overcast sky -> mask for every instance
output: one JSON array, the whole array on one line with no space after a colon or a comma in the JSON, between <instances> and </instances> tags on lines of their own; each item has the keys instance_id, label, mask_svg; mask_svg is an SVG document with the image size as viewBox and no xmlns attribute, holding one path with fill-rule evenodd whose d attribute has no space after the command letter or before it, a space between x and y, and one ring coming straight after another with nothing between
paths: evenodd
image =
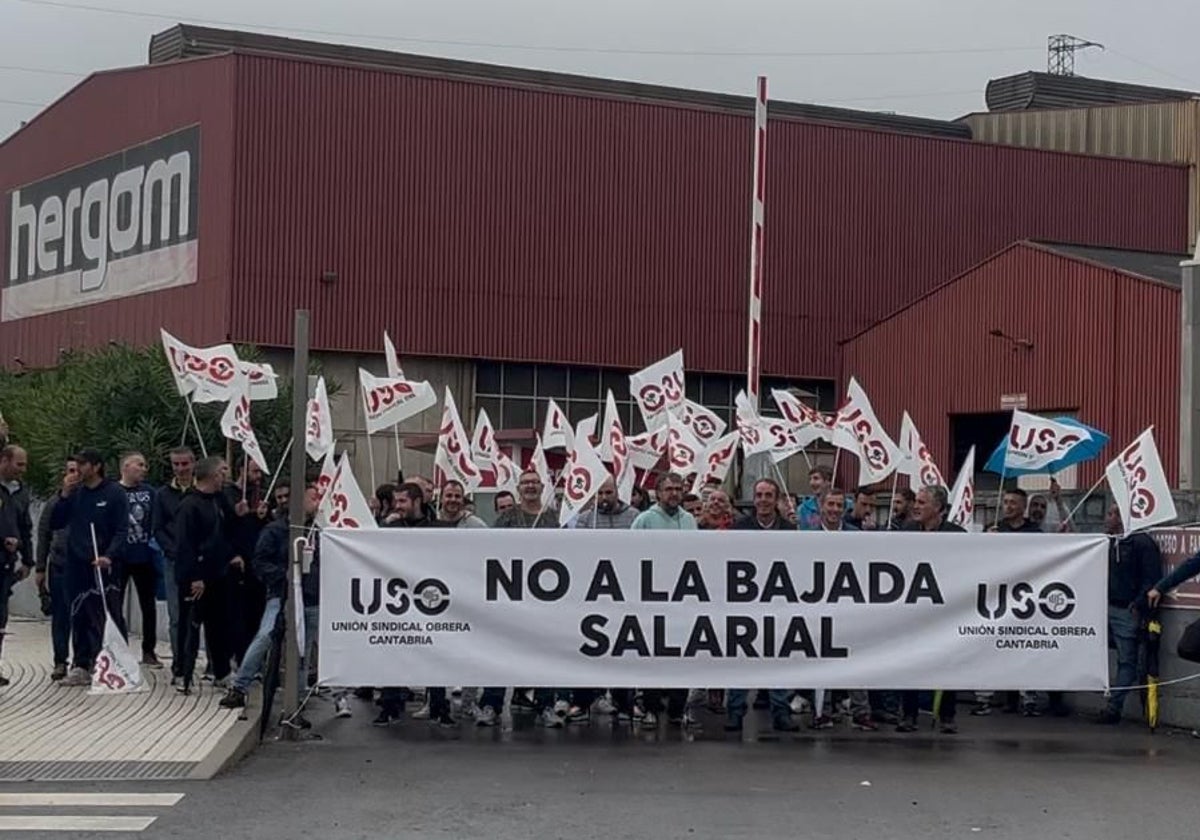
<instances>
[{"instance_id":1,"label":"overcast sky","mask_svg":"<svg viewBox=\"0 0 1200 840\"><path fill-rule=\"evenodd\" d=\"M983 89L989 78L1030 69L1046 69L1046 36L1062 32L1104 43L1108 49L1081 52L1075 69L1081 75L1200 90L1200 53L1195 48L1200 6L1181 0L859 0L615 0L342 0L305 5L289 0L0 0L0 137L8 134L92 70L144 63L149 36L178 20L475 60L720 91L750 93L755 75L768 74L773 98L948 118L983 109Z\"/></svg>"}]
</instances>

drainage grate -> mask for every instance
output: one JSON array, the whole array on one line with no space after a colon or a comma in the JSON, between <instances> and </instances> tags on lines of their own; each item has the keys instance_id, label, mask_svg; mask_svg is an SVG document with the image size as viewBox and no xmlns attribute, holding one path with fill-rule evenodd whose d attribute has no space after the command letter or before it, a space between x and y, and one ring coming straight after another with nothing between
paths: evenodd
<instances>
[{"instance_id":1,"label":"drainage grate","mask_svg":"<svg viewBox=\"0 0 1200 840\"><path fill-rule=\"evenodd\" d=\"M17 761L13 762L0 762L0 782L33 781L80 781L169 780L186 779L197 766L197 762L117 761Z\"/></svg>"}]
</instances>

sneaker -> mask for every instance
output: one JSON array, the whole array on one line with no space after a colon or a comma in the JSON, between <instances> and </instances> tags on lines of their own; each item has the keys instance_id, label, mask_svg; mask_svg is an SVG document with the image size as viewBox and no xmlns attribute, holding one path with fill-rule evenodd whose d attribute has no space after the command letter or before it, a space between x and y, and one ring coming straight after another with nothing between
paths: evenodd
<instances>
[{"instance_id":1,"label":"sneaker","mask_svg":"<svg viewBox=\"0 0 1200 840\"><path fill-rule=\"evenodd\" d=\"M378 716L372 721L372 725L379 727L387 727L392 723L400 720L400 715L393 714L386 710L381 710Z\"/></svg>"},{"instance_id":2,"label":"sneaker","mask_svg":"<svg viewBox=\"0 0 1200 840\"><path fill-rule=\"evenodd\" d=\"M896 727L895 731L898 733L913 733L918 731L917 723L913 720L902 720Z\"/></svg>"},{"instance_id":3,"label":"sneaker","mask_svg":"<svg viewBox=\"0 0 1200 840\"><path fill-rule=\"evenodd\" d=\"M873 721L869 715L859 715L852 723L853 728L860 731L873 732L879 731L879 726Z\"/></svg>"},{"instance_id":4,"label":"sneaker","mask_svg":"<svg viewBox=\"0 0 1200 840\"><path fill-rule=\"evenodd\" d=\"M142 666L154 669L159 669L163 667L163 665L154 652L144 652L142 657L141 664Z\"/></svg>"},{"instance_id":5,"label":"sneaker","mask_svg":"<svg viewBox=\"0 0 1200 840\"><path fill-rule=\"evenodd\" d=\"M597 714L604 715L612 715L616 713L616 709L612 701L606 696L601 696L595 703L593 708Z\"/></svg>"},{"instance_id":6,"label":"sneaker","mask_svg":"<svg viewBox=\"0 0 1200 840\"><path fill-rule=\"evenodd\" d=\"M226 694L219 703L220 708L233 709L239 709L246 707L246 695L242 692L235 688L230 688Z\"/></svg>"},{"instance_id":7,"label":"sneaker","mask_svg":"<svg viewBox=\"0 0 1200 840\"><path fill-rule=\"evenodd\" d=\"M590 724L590 713L588 709L577 706L571 706L566 713L567 722L571 724Z\"/></svg>"},{"instance_id":8,"label":"sneaker","mask_svg":"<svg viewBox=\"0 0 1200 840\"><path fill-rule=\"evenodd\" d=\"M215 683L216 680L215 677L211 671L206 671L201 678L201 682L206 683Z\"/></svg>"},{"instance_id":9,"label":"sneaker","mask_svg":"<svg viewBox=\"0 0 1200 840\"><path fill-rule=\"evenodd\" d=\"M57 663L53 669L50 678L53 681L58 681L63 679L67 674L67 665L64 663Z\"/></svg>"},{"instance_id":10,"label":"sneaker","mask_svg":"<svg viewBox=\"0 0 1200 840\"><path fill-rule=\"evenodd\" d=\"M475 716L475 724L479 727L495 727L498 723L498 716L495 709L491 706L484 706L479 708Z\"/></svg>"},{"instance_id":11,"label":"sneaker","mask_svg":"<svg viewBox=\"0 0 1200 840\"><path fill-rule=\"evenodd\" d=\"M308 730L312 729L312 723L301 714L298 713L290 718L282 719L279 725L302 730Z\"/></svg>"},{"instance_id":12,"label":"sneaker","mask_svg":"<svg viewBox=\"0 0 1200 840\"><path fill-rule=\"evenodd\" d=\"M1024 717L1035 718L1042 716L1042 712L1034 705L1025 705L1022 710L1022 714Z\"/></svg>"},{"instance_id":13,"label":"sneaker","mask_svg":"<svg viewBox=\"0 0 1200 840\"><path fill-rule=\"evenodd\" d=\"M775 731L782 732L797 732L801 731L801 727L789 718L781 718L773 721L772 727Z\"/></svg>"},{"instance_id":14,"label":"sneaker","mask_svg":"<svg viewBox=\"0 0 1200 840\"><path fill-rule=\"evenodd\" d=\"M410 715L411 719L416 720L426 720L430 718L430 706L426 703Z\"/></svg>"},{"instance_id":15,"label":"sneaker","mask_svg":"<svg viewBox=\"0 0 1200 840\"><path fill-rule=\"evenodd\" d=\"M170 687L175 688L182 688L184 682L182 677L173 675L170 683Z\"/></svg>"},{"instance_id":16,"label":"sneaker","mask_svg":"<svg viewBox=\"0 0 1200 840\"><path fill-rule=\"evenodd\" d=\"M657 729L658 725L658 720L656 715L651 712L645 712L641 719L641 725L643 729Z\"/></svg>"},{"instance_id":17,"label":"sneaker","mask_svg":"<svg viewBox=\"0 0 1200 840\"><path fill-rule=\"evenodd\" d=\"M958 730L957 723L953 720L945 720L947 721L942 721L940 729L942 734L957 734Z\"/></svg>"},{"instance_id":18,"label":"sneaker","mask_svg":"<svg viewBox=\"0 0 1200 840\"><path fill-rule=\"evenodd\" d=\"M973 716L977 716L982 717L991 715L993 711L992 706L988 703L980 703L973 708L970 713Z\"/></svg>"},{"instance_id":19,"label":"sneaker","mask_svg":"<svg viewBox=\"0 0 1200 840\"><path fill-rule=\"evenodd\" d=\"M558 716L565 718L567 717L571 709L571 705L565 700L559 700L554 703L553 710Z\"/></svg>"},{"instance_id":20,"label":"sneaker","mask_svg":"<svg viewBox=\"0 0 1200 840\"><path fill-rule=\"evenodd\" d=\"M632 718L638 720L644 719L646 712L643 706L639 703L635 703L632 713Z\"/></svg>"},{"instance_id":21,"label":"sneaker","mask_svg":"<svg viewBox=\"0 0 1200 840\"><path fill-rule=\"evenodd\" d=\"M85 687L90 686L92 681L90 673L82 668L76 667L70 669L64 678L57 684L64 687Z\"/></svg>"},{"instance_id":22,"label":"sneaker","mask_svg":"<svg viewBox=\"0 0 1200 840\"><path fill-rule=\"evenodd\" d=\"M2 676L0 676L0 687L9 686L11 683L9 679Z\"/></svg>"},{"instance_id":23,"label":"sneaker","mask_svg":"<svg viewBox=\"0 0 1200 840\"><path fill-rule=\"evenodd\" d=\"M350 718L352 715L352 709L348 698L344 696L340 696L335 699L334 705L335 711L335 717L342 718Z\"/></svg>"},{"instance_id":24,"label":"sneaker","mask_svg":"<svg viewBox=\"0 0 1200 840\"><path fill-rule=\"evenodd\" d=\"M1111 710L1107 709L1099 715L1095 722L1100 725L1118 725L1121 721L1121 715Z\"/></svg>"},{"instance_id":25,"label":"sneaker","mask_svg":"<svg viewBox=\"0 0 1200 840\"><path fill-rule=\"evenodd\" d=\"M444 729L457 727L457 722L451 717L449 713L444 713L431 720L431 722Z\"/></svg>"},{"instance_id":26,"label":"sneaker","mask_svg":"<svg viewBox=\"0 0 1200 840\"><path fill-rule=\"evenodd\" d=\"M546 728L560 729L564 727L564 718L558 714L551 708L546 708L538 717L538 721L540 725Z\"/></svg>"},{"instance_id":27,"label":"sneaker","mask_svg":"<svg viewBox=\"0 0 1200 840\"><path fill-rule=\"evenodd\" d=\"M631 723L633 720L633 716L630 712L624 711L618 711L615 718L618 723Z\"/></svg>"},{"instance_id":28,"label":"sneaker","mask_svg":"<svg viewBox=\"0 0 1200 840\"><path fill-rule=\"evenodd\" d=\"M811 721L809 728L815 730L826 730L834 728L834 720L828 715L821 715Z\"/></svg>"}]
</instances>

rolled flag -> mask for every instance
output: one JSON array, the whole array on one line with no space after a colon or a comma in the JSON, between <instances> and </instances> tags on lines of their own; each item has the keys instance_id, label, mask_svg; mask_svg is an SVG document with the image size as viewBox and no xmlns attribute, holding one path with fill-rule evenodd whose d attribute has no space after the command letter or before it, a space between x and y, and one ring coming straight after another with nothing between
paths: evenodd
<instances>
[{"instance_id":1,"label":"rolled flag","mask_svg":"<svg viewBox=\"0 0 1200 840\"><path fill-rule=\"evenodd\" d=\"M676 414L670 414L668 421L667 460L671 470L685 477L697 471L698 463L706 448L694 435L691 427L687 425Z\"/></svg>"},{"instance_id":2,"label":"rolled flag","mask_svg":"<svg viewBox=\"0 0 1200 840\"><path fill-rule=\"evenodd\" d=\"M735 458L738 446L741 440L741 435L735 431L715 440L705 452L698 467L695 480L691 492L698 495L705 486L711 483L722 483L727 475Z\"/></svg>"},{"instance_id":3,"label":"rolled flag","mask_svg":"<svg viewBox=\"0 0 1200 840\"><path fill-rule=\"evenodd\" d=\"M606 402L599 454L602 461L611 464L611 470L616 486L618 499L626 504L630 503L635 480L635 465L632 458L613 394L609 389L606 398Z\"/></svg>"},{"instance_id":4,"label":"rolled flag","mask_svg":"<svg viewBox=\"0 0 1200 840\"><path fill-rule=\"evenodd\" d=\"M192 347L181 342L162 328L160 332L165 355L181 397L190 395L193 402L204 403L229 401L240 375L240 361L232 345L227 343L205 348Z\"/></svg>"},{"instance_id":5,"label":"rolled flag","mask_svg":"<svg viewBox=\"0 0 1200 840\"><path fill-rule=\"evenodd\" d=\"M561 526L565 525L578 515L595 496L600 487L609 476L608 470L586 436L581 431L577 430L564 470L564 486L559 518Z\"/></svg>"},{"instance_id":6,"label":"rolled flag","mask_svg":"<svg viewBox=\"0 0 1200 840\"><path fill-rule=\"evenodd\" d=\"M914 491L926 486L945 486L945 480L924 443L908 412L904 411L902 417L902 424L899 445L901 460L899 470L900 474L909 476L910 486Z\"/></svg>"},{"instance_id":7,"label":"rolled flag","mask_svg":"<svg viewBox=\"0 0 1200 840\"><path fill-rule=\"evenodd\" d=\"M1169 485L1153 435L1153 427L1150 427L1106 467L1106 476L1121 515L1124 529L1127 533L1172 521L1178 516Z\"/></svg>"},{"instance_id":8,"label":"rolled flag","mask_svg":"<svg viewBox=\"0 0 1200 840\"><path fill-rule=\"evenodd\" d=\"M480 409L476 418L476 422L471 442L471 458L481 470L493 470L497 457L500 453L496 442L494 429L486 410Z\"/></svg>"},{"instance_id":9,"label":"rolled flag","mask_svg":"<svg viewBox=\"0 0 1200 840\"><path fill-rule=\"evenodd\" d=\"M544 449L554 449L558 448L569 449L572 443L573 431L567 417L554 400L550 399L548 403L543 432L541 439Z\"/></svg>"},{"instance_id":10,"label":"rolled flag","mask_svg":"<svg viewBox=\"0 0 1200 840\"><path fill-rule=\"evenodd\" d=\"M318 377L313 398L308 401L306 416L305 448L309 457L315 461L322 460L333 448L335 443L332 425L332 418L324 377Z\"/></svg>"},{"instance_id":11,"label":"rolled flag","mask_svg":"<svg viewBox=\"0 0 1200 840\"><path fill-rule=\"evenodd\" d=\"M445 390L445 399L434 465L446 479L454 478L463 485L465 492L470 493L478 488L482 478L480 469L471 458L471 441L466 434L451 391L447 386Z\"/></svg>"},{"instance_id":12,"label":"rolled flag","mask_svg":"<svg viewBox=\"0 0 1200 840\"><path fill-rule=\"evenodd\" d=\"M377 377L360 367L359 375L367 433L372 434L389 428L436 405L436 392L428 382Z\"/></svg>"},{"instance_id":13,"label":"rolled flag","mask_svg":"<svg viewBox=\"0 0 1200 840\"><path fill-rule=\"evenodd\" d=\"M321 499L316 516L316 521L319 526L333 528L368 529L378 527L370 508L353 474L345 453L338 460L327 489Z\"/></svg>"},{"instance_id":14,"label":"rolled flag","mask_svg":"<svg viewBox=\"0 0 1200 840\"><path fill-rule=\"evenodd\" d=\"M689 427L695 438L706 448L726 431L727 425L719 416L709 409L690 400L686 400L677 414L685 426Z\"/></svg>"},{"instance_id":15,"label":"rolled flag","mask_svg":"<svg viewBox=\"0 0 1200 840\"><path fill-rule=\"evenodd\" d=\"M966 529L973 520L974 508L974 493L975 447L971 446L950 494L950 509L947 517L948 521Z\"/></svg>"},{"instance_id":16,"label":"rolled flag","mask_svg":"<svg viewBox=\"0 0 1200 840\"><path fill-rule=\"evenodd\" d=\"M846 401L836 415L833 426L832 443L837 447L856 455L860 461L859 484L870 484L884 480L896 470L900 459L898 449L880 423L866 394L853 376L848 386Z\"/></svg>"},{"instance_id":17,"label":"rolled flag","mask_svg":"<svg viewBox=\"0 0 1200 840\"><path fill-rule=\"evenodd\" d=\"M278 387L277 376L270 364L241 361L238 368L248 379L250 397L251 401L267 401L276 399L278 395Z\"/></svg>"},{"instance_id":18,"label":"rolled flag","mask_svg":"<svg viewBox=\"0 0 1200 840\"><path fill-rule=\"evenodd\" d=\"M683 351L679 350L673 354L635 373L630 375L630 392L641 411L647 430L655 430L666 426L668 413L683 406L685 399L685 385Z\"/></svg>"},{"instance_id":19,"label":"rolled flag","mask_svg":"<svg viewBox=\"0 0 1200 840\"><path fill-rule=\"evenodd\" d=\"M542 440L539 436L534 450L530 459L528 469L534 471L538 476L543 486L541 501L543 508L547 507L554 499L555 491L555 483L546 459Z\"/></svg>"},{"instance_id":20,"label":"rolled flag","mask_svg":"<svg viewBox=\"0 0 1200 840\"><path fill-rule=\"evenodd\" d=\"M321 470L316 481L316 487L318 495L318 505L322 501L332 485L337 469L337 465L332 446L323 458Z\"/></svg>"},{"instance_id":21,"label":"rolled flag","mask_svg":"<svg viewBox=\"0 0 1200 840\"><path fill-rule=\"evenodd\" d=\"M1015 409L1009 432L992 454L984 468L990 472L1012 475L1039 473L1056 473L1070 466L1096 458L1109 441L1108 436L1070 417L1046 418Z\"/></svg>"},{"instance_id":22,"label":"rolled flag","mask_svg":"<svg viewBox=\"0 0 1200 840\"><path fill-rule=\"evenodd\" d=\"M772 389L772 396L783 418L791 424L796 431L796 437L804 448L819 440L830 441L833 434L833 428L816 409L806 404L788 390Z\"/></svg>"},{"instance_id":23,"label":"rolled flag","mask_svg":"<svg viewBox=\"0 0 1200 840\"><path fill-rule=\"evenodd\" d=\"M739 391L735 399L735 418L743 452L747 457L771 451L776 439L768 432L765 421L759 415L743 391Z\"/></svg>"},{"instance_id":24,"label":"rolled flag","mask_svg":"<svg viewBox=\"0 0 1200 840\"><path fill-rule=\"evenodd\" d=\"M258 442L251 423L251 404L248 391L248 380L243 376L239 376L227 407L221 418L220 424L223 435L228 439L239 443L249 458L265 473L269 473L270 468Z\"/></svg>"},{"instance_id":25,"label":"rolled flag","mask_svg":"<svg viewBox=\"0 0 1200 840\"><path fill-rule=\"evenodd\" d=\"M515 495L518 491L519 471L510 457L498 451L492 466L495 476L495 492L508 492Z\"/></svg>"},{"instance_id":26,"label":"rolled flag","mask_svg":"<svg viewBox=\"0 0 1200 840\"><path fill-rule=\"evenodd\" d=\"M405 375L401 367L395 347L386 330L384 336L385 359L389 378L398 379L404 379Z\"/></svg>"}]
</instances>

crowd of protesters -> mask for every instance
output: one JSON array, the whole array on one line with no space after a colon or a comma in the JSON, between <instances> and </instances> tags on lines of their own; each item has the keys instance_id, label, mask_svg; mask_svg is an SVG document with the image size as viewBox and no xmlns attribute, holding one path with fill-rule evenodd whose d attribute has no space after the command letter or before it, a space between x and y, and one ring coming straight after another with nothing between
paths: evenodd
<instances>
[{"instance_id":1,"label":"crowd of protesters","mask_svg":"<svg viewBox=\"0 0 1200 840\"><path fill-rule=\"evenodd\" d=\"M121 453L118 480L108 479L103 455L84 448L63 463L59 493L45 504L35 532L31 519L32 497L23 481L28 455L17 445L0 447L0 631L6 624L11 587L32 572L52 629L53 681L63 686L89 686L102 638L105 608L126 636L123 603L131 586L141 611L142 666L162 669L157 652L157 600L165 600L169 619L171 683L183 693L193 688L202 636L208 665L200 677L224 690L223 707L244 707L282 621L290 550L287 478L274 483L269 499L260 470L250 461L232 481L224 458L200 459L186 446L170 451L171 481L156 489L145 482L148 464L140 452ZM881 516L871 487L847 493L833 486L831 470L816 466L809 475L811 495L795 500L769 477L754 483L751 509L739 514L727 492L714 484L699 494L686 493L683 477L670 473L659 475L654 494L636 487L631 504L622 503L611 479L600 488L593 504L568 524L571 528L666 530L962 531L948 520L948 493L943 486L895 492L888 514ZM529 713L547 728L589 723L596 713L653 730L661 723L689 727L700 704L725 715L727 731L741 731L748 704L747 690L538 689L495 687L463 691L457 720L447 687L427 687L424 704L410 716L450 728L469 718L482 727L496 726L507 702L512 714ZM1128 687L1137 683L1139 627L1162 595L1180 582L1179 574L1164 578L1158 546L1143 533L1122 537L1120 514L1110 505L1109 636L1117 652L1117 675L1101 724L1120 722ZM760 688L757 704L768 711L776 731L798 731L797 715L807 714L811 729L829 729L842 717L854 728L872 732L887 724L902 732L915 732L922 699L918 692L835 691ZM436 488L424 477L378 487L370 502L381 528L488 528L457 481ZM558 512L543 502L544 483L535 471L520 475L517 492L493 495L494 528L558 528ZM320 495L310 484L303 503L312 552L301 586L308 653L319 650L319 529L312 527ZM989 530L1010 533L1041 533L1051 499L1065 519L1056 486L1049 498L1014 489L1004 493L1001 520ZM402 719L418 687L356 688L359 697L376 700L380 727ZM957 732L958 693L945 690L934 695L936 721L944 734ZM1005 694L1002 709L1035 717L1043 711L1032 691ZM978 693L971 714L989 715L998 704L992 693ZM1069 714L1061 693L1049 695L1047 710L1055 714ZM334 696L337 716L353 714L344 689ZM313 671L307 655L301 668Z\"/></svg>"}]
</instances>

